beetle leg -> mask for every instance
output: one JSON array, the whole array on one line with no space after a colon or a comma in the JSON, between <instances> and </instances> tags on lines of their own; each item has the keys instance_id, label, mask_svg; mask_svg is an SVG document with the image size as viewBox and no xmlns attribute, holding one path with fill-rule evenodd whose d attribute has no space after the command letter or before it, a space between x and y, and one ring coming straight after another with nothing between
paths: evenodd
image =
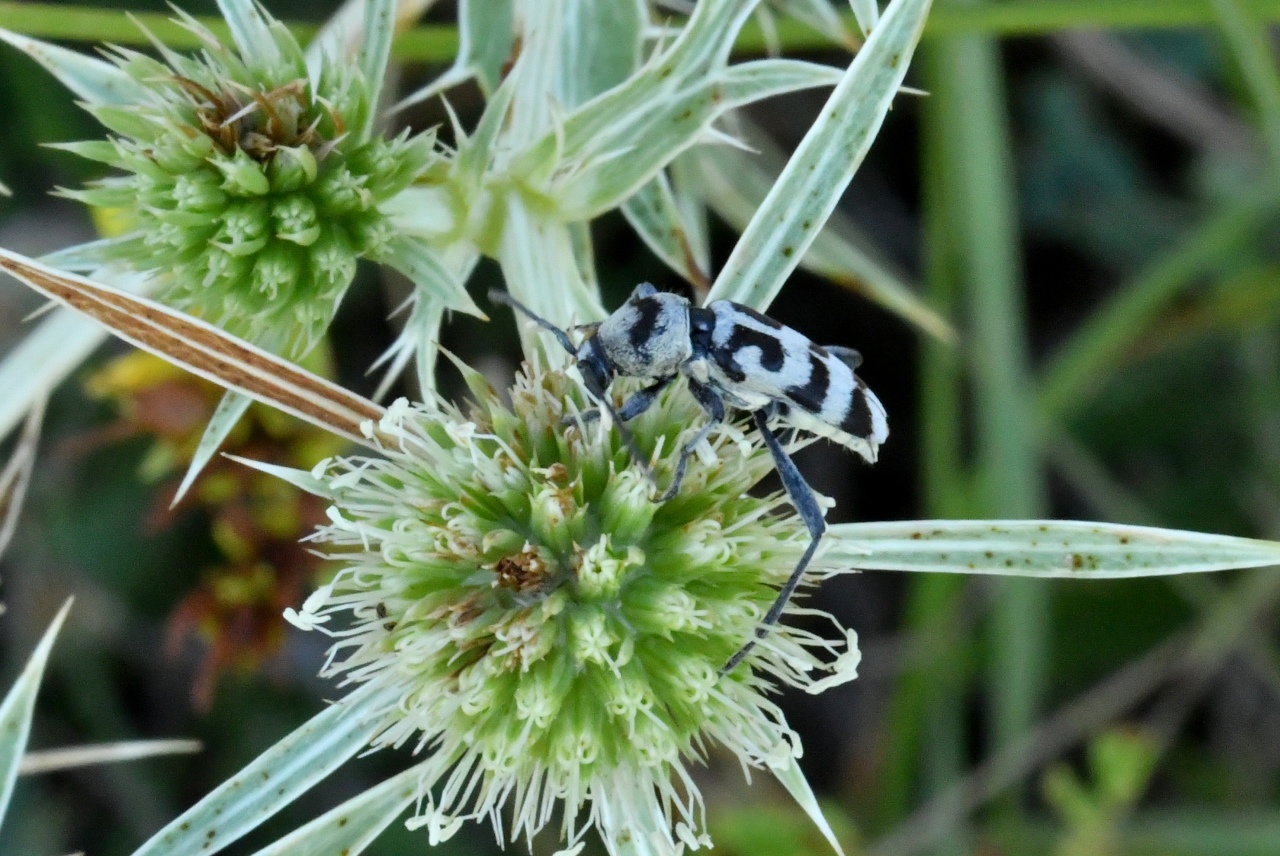
<instances>
[{"instance_id":1,"label":"beetle leg","mask_svg":"<svg viewBox=\"0 0 1280 856\"><path fill-rule=\"evenodd\" d=\"M691 440L686 443L681 450L672 482L666 491L656 501L665 503L678 493L687 469L688 462L698 444L705 440L715 426L725 421L725 407L723 401L713 388L689 377L689 389L699 403L711 418Z\"/></svg>"},{"instance_id":2,"label":"beetle leg","mask_svg":"<svg viewBox=\"0 0 1280 856\"><path fill-rule=\"evenodd\" d=\"M628 398L617 411L617 416L623 421L629 421L647 410L656 400L659 393L675 380L676 375L671 375L637 391ZM565 417L561 422L566 424L578 421L585 422L590 422L600 418L600 410L596 407L577 414Z\"/></svg>"},{"instance_id":3,"label":"beetle leg","mask_svg":"<svg viewBox=\"0 0 1280 856\"><path fill-rule=\"evenodd\" d=\"M753 414L756 425L774 459L775 465L788 496L807 527L811 538L810 543L789 578L779 591L775 601L755 631L755 636L733 655L720 671L723 676L736 668L761 639L765 638L776 623L799 584L826 530L825 519L813 491L768 425L768 411L760 410Z\"/></svg>"}]
</instances>

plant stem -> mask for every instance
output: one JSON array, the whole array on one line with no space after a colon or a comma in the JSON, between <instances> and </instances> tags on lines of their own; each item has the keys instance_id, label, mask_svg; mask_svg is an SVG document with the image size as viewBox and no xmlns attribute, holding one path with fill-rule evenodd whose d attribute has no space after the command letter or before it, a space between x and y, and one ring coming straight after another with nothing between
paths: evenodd
<instances>
[{"instance_id":1,"label":"plant stem","mask_svg":"<svg viewBox=\"0 0 1280 856\"><path fill-rule=\"evenodd\" d=\"M1010 0L988 6L943 6L932 11L925 33L926 38L978 33L1000 36L1035 36L1072 28L1174 28L1211 24L1215 20L1212 0ZM0 2L0 26L37 38L90 42L107 41L124 46L145 47L149 44L141 31L116 9L46 3L7 2ZM403 61L450 62L458 52L457 28L439 25L420 25L398 36L392 54ZM829 34L819 33L792 19L782 18L777 21L777 40L784 53L829 48L835 44ZM180 49L199 47L196 38L163 13L136 13L133 17L171 46ZM759 53L767 48L763 31L754 23L746 27L736 43L738 52ZM1242 4L1262 21L1280 21L1280 0L1250 0ZM288 21L289 27L304 41L317 31L316 24ZM209 16L197 19L220 36L227 34L221 18ZM850 27L856 29L851 13L846 15Z\"/></svg>"},{"instance_id":2,"label":"plant stem","mask_svg":"<svg viewBox=\"0 0 1280 856\"><path fill-rule=\"evenodd\" d=\"M956 236L960 276L967 311L966 354L972 373L975 426L975 490L970 515L1013 518L1039 516L1043 504L1024 318L1012 156L1004 102L1004 83L997 43L987 36L959 35L930 42L933 58L926 83L941 118L940 135L946 146L948 180L955 194L949 223ZM992 621L988 687L991 744L1003 747L1027 732L1035 720L1043 689L1048 643L1049 587L1042 583L1022 580L999 582Z\"/></svg>"},{"instance_id":3,"label":"plant stem","mask_svg":"<svg viewBox=\"0 0 1280 856\"><path fill-rule=\"evenodd\" d=\"M958 615L968 582L950 575L923 575L910 581L904 613L904 632L923 641L924 657L900 676L887 717L887 742L878 809L880 827L887 827L906 815L918 782L921 795L929 799L959 779L964 769L964 698L970 678L970 665L958 656L963 638ZM961 365L956 348L933 339L923 339L920 402L923 458L920 478L927 517L964 517L969 505L969 490L961 452L963 423ZM932 98L922 102L924 248L926 300L950 319L957 311L957 250L951 225L952 200L946 166L946 145L941 118ZM952 842L965 837L955 828L945 837ZM933 64L934 56L921 55L923 64Z\"/></svg>"}]
</instances>

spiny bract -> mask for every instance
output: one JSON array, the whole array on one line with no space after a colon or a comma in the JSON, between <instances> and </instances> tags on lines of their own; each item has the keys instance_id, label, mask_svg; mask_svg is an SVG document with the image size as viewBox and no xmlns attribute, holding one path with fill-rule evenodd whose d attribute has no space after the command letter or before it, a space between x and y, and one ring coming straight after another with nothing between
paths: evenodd
<instances>
[{"instance_id":1,"label":"spiny bract","mask_svg":"<svg viewBox=\"0 0 1280 856\"><path fill-rule=\"evenodd\" d=\"M69 143L61 147L128 172L64 194L96 206L128 208L134 226L125 237L91 245L88 255L157 274L166 301L267 347L298 356L322 333L363 257L379 260L395 232L379 207L435 163L433 134L387 140L369 133L370 87L355 64L326 61L310 72L301 46L281 23L268 21L275 43L255 57L229 48L185 15L181 20L205 45L199 55L183 56L156 44L164 61L116 47L107 54L147 95L138 104L86 104L86 109L116 135L107 141Z\"/></svg>"}]
</instances>

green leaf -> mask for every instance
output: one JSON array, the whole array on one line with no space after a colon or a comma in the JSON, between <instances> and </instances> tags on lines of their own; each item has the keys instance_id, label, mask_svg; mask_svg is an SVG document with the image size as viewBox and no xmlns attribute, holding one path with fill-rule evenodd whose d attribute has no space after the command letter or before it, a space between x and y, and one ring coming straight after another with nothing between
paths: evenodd
<instances>
[{"instance_id":1,"label":"green leaf","mask_svg":"<svg viewBox=\"0 0 1280 856\"><path fill-rule=\"evenodd\" d=\"M510 76L488 101L474 132L470 137L459 136L456 144L458 152L454 162L455 183L462 187L474 187L479 186L485 173L489 168L495 153L495 147L508 121L512 100L516 92L516 80Z\"/></svg>"},{"instance_id":2,"label":"green leaf","mask_svg":"<svg viewBox=\"0 0 1280 856\"><path fill-rule=\"evenodd\" d=\"M389 242L383 261L402 273L419 287L439 300L445 308L466 313L487 320L486 316L473 301L466 289L465 283L451 270L432 248L421 242L408 237L398 236Z\"/></svg>"},{"instance_id":3,"label":"green leaf","mask_svg":"<svg viewBox=\"0 0 1280 856\"><path fill-rule=\"evenodd\" d=\"M388 67L391 45L395 30L397 0L366 0L363 27L363 35L356 59L367 87L366 99L369 106L364 125L360 132L362 138L366 138L372 133L378 114L378 106Z\"/></svg>"},{"instance_id":4,"label":"green leaf","mask_svg":"<svg viewBox=\"0 0 1280 856\"><path fill-rule=\"evenodd\" d=\"M831 0L770 0L768 5L780 13L803 23L814 31L851 50L856 50L860 42L852 36ZM866 4L867 0L855 0L855 13L857 6ZM865 25L861 28L865 31L870 27ZM875 0L870 0L873 8Z\"/></svg>"},{"instance_id":5,"label":"green leaf","mask_svg":"<svg viewBox=\"0 0 1280 856\"><path fill-rule=\"evenodd\" d=\"M195 740L174 739L126 741L63 747L55 749L25 752L19 765L19 775L32 775L71 769L93 765L114 764L155 757L199 753L203 748L203 744Z\"/></svg>"},{"instance_id":6,"label":"green leaf","mask_svg":"<svg viewBox=\"0 0 1280 856\"><path fill-rule=\"evenodd\" d=\"M0 705L0 820L2 820L11 799L21 759L27 744L37 695L50 652L71 605L70 599L63 605L44 634L20 675Z\"/></svg>"},{"instance_id":7,"label":"green leaf","mask_svg":"<svg viewBox=\"0 0 1280 856\"><path fill-rule=\"evenodd\" d=\"M731 106L744 106L758 100L809 88L836 86L845 76L841 69L827 65L792 59L773 58L735 64L724 70L720 76L723 82L723 95Z\"/></svg>"},{"instance_id":8,"label":"green leaf","mask_svg":"<svg viewBox=\"0 0 1280 856\"><path fill-rule=\"evenodd\" d=\"M882 260L849 217L836 208L800 261L800 266L860 293L941 341L954 342L956 335L952 326L921 298L903 277ZM783 155L759 132L745 134L748 145L758 150L757 154L731 149L695 149L682 156L689 164L686 174L702 200L732 226L740 230L745 229L776 180L785 162Z\"/></svg>"},{"instance_id":9,"label":"green leaf","mask_svg":"<svg viewBox=\"0 0 1280 856\"><path fill-rule=\"evenodd\" d=\"M511 58L514 45L514 0L458 0L458 49L453 63L448 70L425 86L402 99L393 109L397 111L420 102L471 79L475 78L486 98L492 97L502 83L502 68Z\"/></svg>"},{"instance_id":10,"label":"green leaf","mask_svg":"<svg viewBox=\"0 0 1280 856\"><path fill-rule=\"evenodd\" d=\"M862 569L1048 578L1109 579L1206 572L1280 564L1280 542L1147 527L1081 521L1025 520L933 520L836 524L830 528L824 560L827 565Z\"/></svg>"},{"instance_id":11,"label":"green leaf","mask_svg":"<svg viewBox=\"0 0 1280 856\"><path fill-rule=\"evenodd\" d=\"M843 851L829 823L824 815L810 786L794 756L788 755L786 761L780 766L770 766L770 770L815 824L836 853L843 856Z\"/></svg>"},{"instance_id":12,"label":"green leaf","mask_svg":"<svg viewBox=\"0 0 1280 856\"><path fill-rule=\"evenodd\" d=\"M314 75L324 62L347 62L358 54L366 34L366 0L347 0L336 12L329 16L312 38L305 51L305 58L308 68ZM436 0L398 0L393 11L393 28L398 31L406 30L433 5ZM305 41L305 35L314 29L309 25L300 25L295 22L286 25L300 41ZM453 57L451 52L440 59Z\"/></svg>"},{"instance_id":13,"label":"green leaf","mask_svg":"<svg viewBox=\"0 0 1280 856\"><path fill-rule=\"evenodd\" d=\"M332 492L326 482L314 476L309 472L285 466L272 464L227 453L226 458L233 461L281 480L307 493L327 499L333 499Z\"/></svg>"},{"instance_id":14,"label":"green leaf","mask_svg":"<svg viewBox=\"0 0 1280 856\"><path fill-rule=\"evenodd\" d=\"M930 0L894 0L834 91L736 245L710 293L708 300L729 299L763 310L767 308L795 268L836 205L871 144L901 84L930 7Z\"/></svg>"},{"instance_id":15,"label":"green leaf","mask_svg":"<svg viewBox=\"0 0 1280 856\"><path fill-rule=\"evenodd\" d=\"M501 244L498 255L509 292L541 317L563 328L600 319L605 315L598 291L587 283L579 266L571 231L566 224L552 222L531 212L515 195L508 198ZM522 321L517 321L525 354L535 353L536 342L544 341L542 332ZM564 352L557 344L544 351L552 360L551 365L557 365L565 359Z\"/></svg>"},{"instance_id":16,"label":"green leaf","mask_svg":"<svg viewBox=\"0 0 1280 856\"><path fill-rule=\"evenodd\" d=\"M428 761L413 767L365 791L257 852L254 856L356 856L371 844L377 836L422 794L421 780L425 767L434 762Z\"/></svg>"},{"instance_id":17,"label":"green leaf","mask_svg":"<svg viewBox=\"0 0 1280 856\"><path fill-rule=\"evenodd\" d=\"M1280 73L1270 41L1270 31L1253 9L1237 0L1212 0L1212 4L1228 43L1243 73L1243 77L1257 106L1264 138L1272 163L1272 170L1280 170Z\"/></svg>"},{"instance_id":18,"label":"green leaf","mask_svg":"<svg viewBox=\"0 0 1280 856\"><path fill-rule=\"evenodd\" d=\"M691 229L685 223L684 211L677 202L666 172L659 172L656 177L629 197L622 205L622 213L648 247L667 265L691 283L701 288L709 288L710 280L707 271L701 266L690 240Z\"/></svg>"},{"instance_id":19,"label":"green leaf","mask_svg":"<svg viewBox=\"0 0 1280 856\"><path fill-rule=\"evenodd\" d=\"M459 39L458 64L468 69L475 77L488 97L500 87L503 67L512 58L515 35L515 19L514 0L460 0L458 15Z\"/></svg>"},{"instance_id":20,"label":"green leaf","mask_svg":"<svg viewBox=\"0 0 1280 856\"><path fill-rule=\"evenodd\" d=\"M233 39L249 67L276 66L282 58L276 39L264 10L256 0L218 0L218 5L229 28Z\"/></svg>"},{"instance_id":21,"label":"green leaf","mask_svg":"<svg viewBox=\"0 0 1280 856\"><path fill-rule=\"evenodd\" d=\"M851 7L859 26L864 34L869 34L879 21L879 10L877 0L851 0Z\"/></svg>"},{"instance_id":22,"label":"green leaf","mask_svg":"<svg viewBox=\"0 0 1280 856\"><path fill-rule=\"evenodd\" d=\"M0 39L24 52L42 65L79 98L91 105L126 105L147 102L147 93L144 87L114 64L51 44L39 41L6 29L0 29Z\"/></svg>"},{"instance_id":23,"label":"green leaf","mask_svg":"<svg viewBox=\"0 0 1280 856\"><path fill-rule=\"evenodd\" d=\"M710 226L708 206L697 191L697 177L691 159L678 157L668 168L674 199L680 211L680 218L694 258L700 270L711 272Z\"/></svg>"},{"instance_id":24,"label":"green leaf","mask_svg":"<svg viewBox=\"0 0 1280 856\"><path fill-rule=\"evenodd\" d=\"M171 506L176 506L186 494L198 476L213 457L246 412L252 403L252 398L239 392L228 391L223 396L209 420L182 481L174 495Z\"/></svg>"},{"instance_id":25,"label":"green leaf","mask_svg":"<svg viewBox=\"0 0 1280 856\"><path fill-rule=\"evenodd\" d=\"M68 152L87 159L100 162L119 169L127 169L127 161L120 153L115 142L110 140L92 140L66 143L47 143L43 146L50 149Z\"/></svg>"},{"instance_id":26,"label":"green leaf","mask_svg":"<svg viewBox=\"0 0 1280 856\"><path fill-rule=\"evenodd\" d=\"M571 220L590 219L621 204L681 153L698 142L709 130L715 119L729 110L762 99L808 88L832 85L840 80L842 72L829 66L792 60L768 59L734 65L708 80L670 95L657 94L647 106L636 106L586 146L571 150L566 135L565 159L580 165L546 191L558 202L561 216ZM637 146L635 140L644 140L644 145Z\"/></svg>"},{"instance_id":27,"label":"green leaf","mask_svg":"<svg viewBox=\"0 0 1280 856\"><path fill-rule=\"evenodd\" d=\"M647 4L642 0L613 0L607 3L596 0L565 0L561 15L562 29L561 43L562 47L556 96L564 107L572 109L626 80L640 65L645 29L649 22Z\"/></svg>"},{"instance_id":28,"label":"green leaf","mask_svg":"<svg viewBox=\"0 0 1280 856\"><path fill-rule=\"evenodd\" d=\"M392 697L372 692L365 687L350 693L264 752L251 763L165 827L135 852L133 856L185 856L216 853L257 827L366 746L381 726L381 711Z\"/></svg>"},{"instance_id":29,"label":"green leaf","mask_svg":"<svg viewBox=\"0 0 1280 856\"><path fill-rule=\"evenodd\" d=\"M21 435L9 459L0 471L0 558L4 554L15 532L33 469L46 402L42 399L34 403L29 412Z\"/></svg>"},{"instance_id":30,"label":"green leaf","mask_svg":"<svg viewBox=\"0 0 1280 856\"><path fill-rule=\"evenodd\" d=\"M408 320L395 341L378 359L371 368L371 372L385 365L385 373L373 397L377 400L381 400L412 359L416 359L416 369L420 391L424 400L431 400L435 392L435 368L439 351L439 334L445 311L452 308L439 290L418 284L411 298L412 306ZM479 260L479 252L467 244L455 243L446 250L442 264L448 279L461 284L467 281Z\"/></svg>"},{"instance_id":31,"label":"green leaf","mask_svg":"<svg viewBox=\"0 0 1280 856\"><path fill-rule=\"evenodd\" d=\"M637 73L576 109L553 128L547 130L515 158L512 167L513 174L525 176L547 175L561 162L584 164L593 154L616 155L620 149L629 149L636 137L628 135L627 124L645 120L638 114L663 106L684 93L706 87L714 69L725 64L734 37L758 0L708 0L697 5L692 16L680 35L666 51L656 55ZM655 149L655 144L647 142L646 149Z\"/></svg>"}]
</instances>

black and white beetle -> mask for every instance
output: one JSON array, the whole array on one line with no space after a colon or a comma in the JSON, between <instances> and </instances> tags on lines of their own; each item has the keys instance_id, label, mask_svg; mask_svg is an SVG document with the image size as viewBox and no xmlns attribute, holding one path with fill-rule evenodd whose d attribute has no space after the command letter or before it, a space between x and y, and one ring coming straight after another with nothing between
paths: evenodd
<instances>
[{"instance_id":1,"label":"black and white beetle","mask_svg":"<svg viewBox=\"0 0 1280 856\"><path fill-rule=\"evenodd\" d=\"M590 332L580 346L575 346L566 332L537 315L505 292L490 291L490 300L511 306L551 333L573 355L588 391L609 411L639 465L645 461L624 423L649 408L661 391L682 374L691 391L710 419L680 450L672 483L657 501L666 502L677 494L694 450L726 416L726 406L749 411L772 456L784 487L812 537L809 545L755 634L723 667L721 675L734 669L778 620L814 554L827 525L816 497L769 424L776 423L832 439L873 463L889 432L883 405L854 372L862 360L857 350L818 346L797 331L743 305L723 299L702 307L646 283L637 286L627 302L602 322L585 327ZM653 380L615 409L605 393L615 375Z\"/></svg>"}]
</instances>

